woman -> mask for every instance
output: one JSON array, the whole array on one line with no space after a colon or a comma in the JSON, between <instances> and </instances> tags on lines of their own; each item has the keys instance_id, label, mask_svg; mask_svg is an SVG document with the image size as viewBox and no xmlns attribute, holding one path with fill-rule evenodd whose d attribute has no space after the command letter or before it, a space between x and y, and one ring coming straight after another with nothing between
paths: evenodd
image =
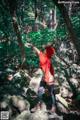
<instances>
[{"instance_id":1,"label":"woman","mask_svg":"<svg viewBox=\"0 0 80 120\"><path fill-rule=\"evenodd\" d=\"M51 111L54 112L55 112L56 108L56 104L54 90L54 71L51 61L52 56L55 54L55 49L50 45L49 45L45 47L45 51L43 52L33 45L29 43L26 43L25 45L26 47L30 47L35 51L39 58L40 66L41 70L42 69L44 76L43 74L43 78L41 82L40 87L45 87L46 84L49 93L52 99L52 106Z\"/></svg>"}]
</instances>

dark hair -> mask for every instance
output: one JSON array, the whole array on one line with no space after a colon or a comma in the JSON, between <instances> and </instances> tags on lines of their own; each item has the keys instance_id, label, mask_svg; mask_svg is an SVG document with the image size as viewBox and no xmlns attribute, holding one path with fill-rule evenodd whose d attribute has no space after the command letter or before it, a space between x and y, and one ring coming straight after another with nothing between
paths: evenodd
<instances>
[{"instance_id":1,"label":"dark hair","mask_svg":"<svg viewBox=\"0 0 80 120\"><path fill-rule=\"evenodd\" d=\"M51 58L55 51L55 49L54 48L50 46L46 46L45 50L46 48L46 53L49 58Z\"/></svg>"}]
</instances>

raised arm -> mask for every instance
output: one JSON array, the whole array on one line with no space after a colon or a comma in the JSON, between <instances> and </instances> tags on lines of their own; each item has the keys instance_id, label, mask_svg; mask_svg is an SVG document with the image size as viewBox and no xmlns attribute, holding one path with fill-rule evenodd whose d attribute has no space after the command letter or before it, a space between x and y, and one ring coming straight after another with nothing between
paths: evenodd
<instances>
[{"instance_id":1,"label":"raised arm","mask_svg":"<svg viewBox=\"0 0 80 120\"><path fill-rule=\"evenodd\" d=\"M31 47L36 53L37 54L39 55L40 54L40 50L32 44L30 43L26 43L25 46L27 47Z\"/></svg>"}]
</instances>

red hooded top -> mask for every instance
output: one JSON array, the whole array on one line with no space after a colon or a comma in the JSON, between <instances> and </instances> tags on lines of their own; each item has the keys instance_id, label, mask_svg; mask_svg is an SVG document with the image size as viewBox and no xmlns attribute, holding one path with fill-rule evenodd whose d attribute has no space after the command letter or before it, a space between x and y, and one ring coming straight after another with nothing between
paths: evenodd
<instances>
[{"instance_id":1,"label":"red hooded top","mask_svg":"<svg viewBox=\"0 0 80 120\"><path fill-rule=\"evenodd\" d=\"M44 80L47 84L50 80L51 75L54 76L54 70L51 62L51 57L52 57L52 55L54 55L55 52L55 49L50 46L48 46L46 47L46 53L44 53L41 51L39 55L39 60L40 60L40 66L43 72L44 72ZM50 75L50 74L52 74Z\"/></svg>"}]
</instances>

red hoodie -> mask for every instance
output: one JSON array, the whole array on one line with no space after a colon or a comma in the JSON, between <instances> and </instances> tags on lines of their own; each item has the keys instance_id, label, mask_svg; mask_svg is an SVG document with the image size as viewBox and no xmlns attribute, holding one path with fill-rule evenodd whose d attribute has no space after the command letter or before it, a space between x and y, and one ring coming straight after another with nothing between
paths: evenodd
<instances>
[{"instance_id":1,"label":"red hoodie","mask_svg":"<svg viewBox=\"0 0 80 120\"><path fill-rule=\"evenodd\" d=\"M50 80L52 75L53 78L54 74L54 71L51 61L52 54L53 56L55 52L55 49L50 46L49 46L47 47L46 48L46 53L44 53L41 51L39 55L40 65L41 68L44 73L44 81L47 83L54 81L52 80L54 79Z\"/></svg>"}]
</instances>

